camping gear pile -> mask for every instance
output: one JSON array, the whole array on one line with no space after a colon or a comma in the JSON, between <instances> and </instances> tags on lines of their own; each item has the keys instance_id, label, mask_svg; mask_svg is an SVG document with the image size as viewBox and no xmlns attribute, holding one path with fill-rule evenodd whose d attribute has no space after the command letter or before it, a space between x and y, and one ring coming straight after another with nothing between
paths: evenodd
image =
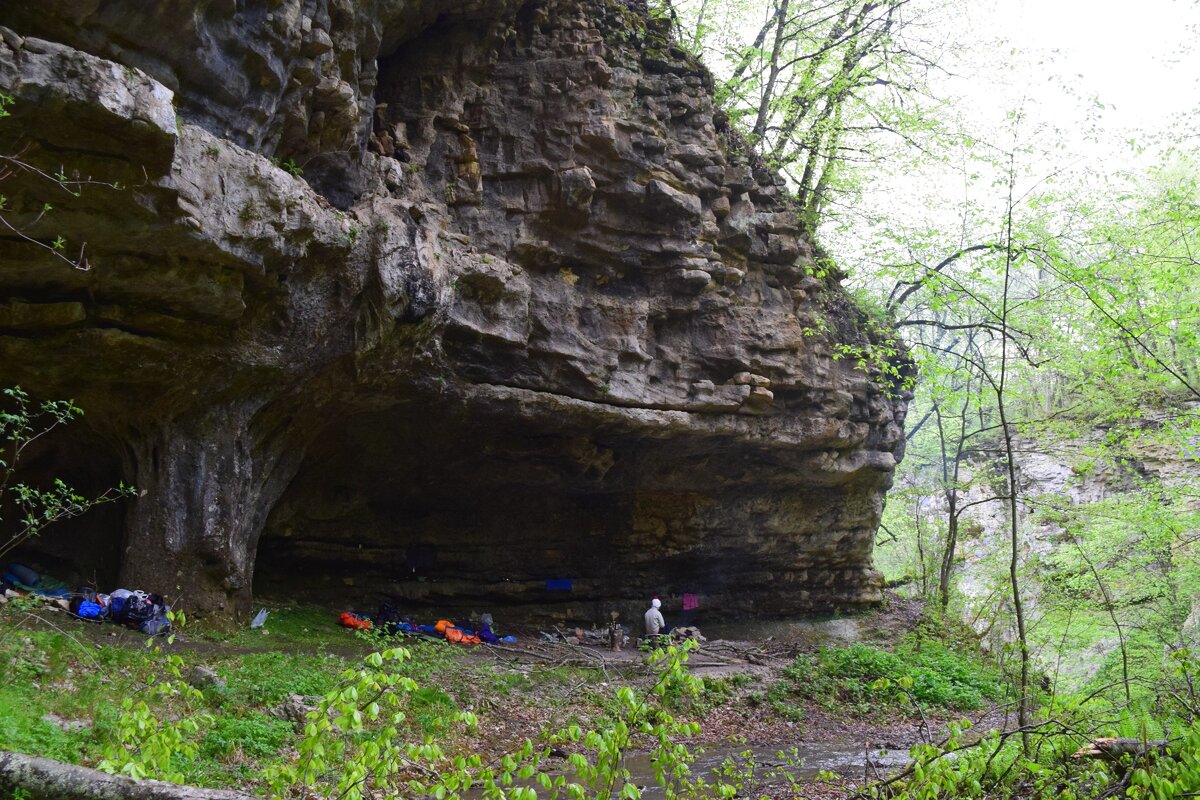
<instances>
[{"instance_id":1,"label":"camping gear pile","mask_svg":"<svg viewBox=\"0 0 1200 800\"><path fill-rule=\"evenodd\" d=\"M6 594L10 592L18 596L27 594L48 599L80 619L97 622L107 622L129 628L151 636L169 633L171 628L170 615L171 608L160 595L139 590L117 589L107 594L97 592L93 587L85 586L73 592L67 589L66 585L23 564L13 563L8 565L0 580L3 584Z\"/></svg>"},{"instance_id":2,"label":"camping gear pile","mask_svg":"<svg viewBox=\"0 0 1200 800\"><path fill-rule=\"evenodd\" d=\"M20 593L27 593L50 598L70 598L70 593L66 584L53 578L41 574L27 566L15 562L8 565L0 578L6 589L11 589Z\"/></svg>"},{"instance_id":3,"label":"camping gear pile","mask_svg":"<svg viewBox=\"0 0 1200 800\"><path fill-rule=\"evenodd\" d=\"M339 624L350 629L359 630L377 629L388 635L425 636L465 645L511 643L517 641L515 637L509 636L501 637L492 630L494 623L491 614L483 614L478 623L463 624L440 618L434 625L419 624L410 617L401 615L390 603L384 603L376 614L368 615L355 612L342 612L339 617Z\"/></svg>"}]
</instances>

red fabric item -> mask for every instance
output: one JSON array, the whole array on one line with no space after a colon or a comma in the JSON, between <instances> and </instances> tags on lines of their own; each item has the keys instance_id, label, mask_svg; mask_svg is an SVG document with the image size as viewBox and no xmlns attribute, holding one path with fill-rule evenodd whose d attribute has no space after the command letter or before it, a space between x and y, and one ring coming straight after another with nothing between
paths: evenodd
<instances>
[{"instance_id":1,"label":"red fabric item","mask_svg":"<svg viewBox=\"0 0 1200 800\"><path fill-rule=\"evenodd\" d=\"M372 627L370 620L360 618L349 612L343 612L338 619L341 626L357 630L366 630Z\"/></svg>"},{"instance_id":2,"label":"red fabric item","mask_svg":"<svg viewBox=\"0 0 1200 800\"><path fill-rule=\"evenodd\" d=\"M469 645L479 645L481 641L477 635L468 634L462 629L452 625L448 625L444 632L446 639L451 642Z\"/></svg>"}]
</instances>

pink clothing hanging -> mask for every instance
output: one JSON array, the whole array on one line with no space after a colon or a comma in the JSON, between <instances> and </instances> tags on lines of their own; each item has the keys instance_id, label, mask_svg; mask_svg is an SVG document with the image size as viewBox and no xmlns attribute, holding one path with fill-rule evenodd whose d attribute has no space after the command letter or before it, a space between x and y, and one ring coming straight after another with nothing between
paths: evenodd
<instances>
[{"instance_id":1,"label":"pink clothing hanging","mask_svg":"<svg viewBox=\"0 0 1200 800\"><path fill-rule=\"evenodd\" d=\"M682 610L685 611L696 610L699 606L698 595L690 593L685 593L682 597Z\"/></svg>"}]
</instances>

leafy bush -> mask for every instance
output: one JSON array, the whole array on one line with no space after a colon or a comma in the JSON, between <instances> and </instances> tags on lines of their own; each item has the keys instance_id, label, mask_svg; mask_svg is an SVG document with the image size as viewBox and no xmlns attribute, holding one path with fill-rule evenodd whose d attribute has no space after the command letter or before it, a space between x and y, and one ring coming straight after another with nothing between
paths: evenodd
<instances>
[{"instance_id":1,"label":"leafy bush","mask_svg":"<svg viewBox=\"0 0 1200 800\"><path fill-rule=\"evenodd\" d=\"M74 518L97 506L133 496L134 489L123 484L90 498L79 494L61 479L53 479L44 486L29 484L17 478L20 457L29 444L78 418L84 412L70 401L51 401L35 402L19 387L0 388L0 521L7 537L0 540L0 559L28 540L38 536L44 528L57 522ZM28 242L36 243L5 222L8 227ZM3 95L0 95L0 112L3 112Z\"/></svg>"},{"instance_id":2,"label":"leafy bush","mask_svg":"<svg viewBox=\"0 0 1200 800\"><path fill-rule=\"evenodd\" d=\"M924 706L944 709L973 710L1000 696L1002 687L998 674L975 658L926 640L918 646L909 639L893 652L863 644L854 644L840 648L823 648L815 655L800 655L785 671L785 682L773 688L769 695L777 706L789 694L827 702L842 702L863 713L882 706L907 707L914 701Z\"/></svg>"}]
</instances>

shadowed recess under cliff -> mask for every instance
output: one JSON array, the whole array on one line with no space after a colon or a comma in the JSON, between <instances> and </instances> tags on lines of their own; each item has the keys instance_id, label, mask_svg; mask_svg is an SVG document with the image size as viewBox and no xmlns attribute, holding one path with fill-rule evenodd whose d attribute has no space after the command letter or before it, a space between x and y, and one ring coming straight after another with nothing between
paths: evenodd
<instances>
[{"instance_id":1,"label":"shadowed recess under cliff","mask_svg":"<svg viewBox=\"0 0 1200 800\"><path fill-rule=\"evenodd\" d=\"M306 590L329 597L345 597L349 587L372 586L409 601L444 608L523 605L534 611L549 604L569 605L559 612L572 619L601 618L610 606L636 608L649 595L671 591L698 593L716 610L733 615L774 608L826 609L858 605L870 543L857 533L879 515L879 497L870 491L878 476L871 470L835 478L806 463L804 456L718 432L647 440L642 431L626 429L618 416L606 422L584 404L562 404L553 429L498 408L492 411L425 399L338 422L309 448L307 461L273 512L260 542L256 586L268 592L284 590L301 574L319 576ZM571 579L571 593L547 593L546 580Z\"/></svg>"}]
</instances>

